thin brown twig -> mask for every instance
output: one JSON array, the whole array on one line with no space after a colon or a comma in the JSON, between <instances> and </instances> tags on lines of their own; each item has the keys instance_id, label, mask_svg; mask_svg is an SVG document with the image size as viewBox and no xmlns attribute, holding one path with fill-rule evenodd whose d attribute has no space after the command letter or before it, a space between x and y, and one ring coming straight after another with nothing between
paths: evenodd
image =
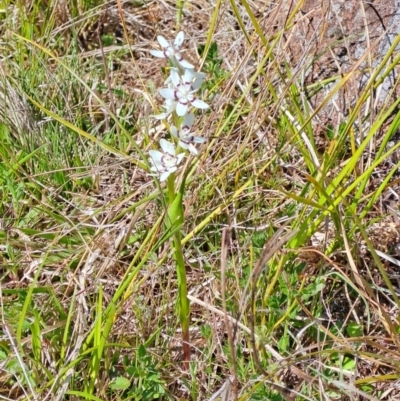
<instances>
[{"instance_id":1,"label":"thin brown twig","mask_svg":"<svg viewBox=\"0 0 400 401\"><path fill-rule=\"evenodd\" d=\"M232 361L232 366L230 369L233 380L232 386L233 388L234 400L238 399L237 375L236 356L236 351L234 334L232 332L232 328L231 323L229 319L226 304L226 295L225 291L226 287L226 274L225 276L226 269L228 249L230 242L230 233L231 227L225 227L222 232L221 251L221 284L222 304L224 315L225 325L227 333L230 346L231 357Z\"/></svg>"}]
</instances>

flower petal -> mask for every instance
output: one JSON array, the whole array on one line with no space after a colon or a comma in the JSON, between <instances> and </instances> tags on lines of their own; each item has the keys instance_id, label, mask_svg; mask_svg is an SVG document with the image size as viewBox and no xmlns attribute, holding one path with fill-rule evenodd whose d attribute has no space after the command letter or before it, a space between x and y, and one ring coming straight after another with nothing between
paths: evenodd
<instances>
[{"instance_id":1,"label":"flower petal","mask_svg":"<svg viewBox=\"0 0 400 401\"><path fill-rule=\"evenodd\" d=\"M166 100L163 106L162 106L165 110L165 111L157 115L152 115L151 117L161 120L162 119L166 119L176 108L176 103L175 101L170 99L166 99Z\"/></svg>"},{"instance_id":2,"label":"flower petal","mask_svg":"<svg viewBox=\"0 0 400 401\"><path fill-rule=\"evenodd\" d=\"M192 142L196 143L201 144L206 142L206 138L204 138L199 136L195 136L192 138Z\"/></svg>"},{"instance_id":3,"label":"flower petal","mask_svg":"<svg viewBox=\"0 0 400 401\"><path fill-rule=\"evenodd\" d=\"M181 153L176 156L177 157L177 161L176 165L179 165L183 159L185 155L184 153Z\"/></svg>"},{"instance_id":4,"label":"flower petal","mask_svg":"<svg viewBox=\"0 0 400 401\"><path fill-rule=\"evenodd\" d=\"M175 90L173 89L167 88L163 88L159 90L160 95L166 99L171 99L171 100L175 99Z\"/></svg>"},{"instance_id":5,"label":"flower petal","mask_svg":"<svg viewBox=\"0 0 400 401\"><path fill-rule=\"evenodd\" d=\"M173 173L173 171L169 170L168 170L164 172L160 175L160 181L162 182L166 180L171 173Z\"/></svg>"},{"instance_id":6,"label":"flower petal","mask_svg":"<svg viewBox=\"0 0 400 401\"><path fill-rule=\"evenodd\" d=\"M189 144L188 148L189 152L195 155L198 155L198 151L197 150L193 144Z\"/></svg>"},{"instance_id":7,"label":"flower petal","mask_svg":"<svg viewBox=\"0 0 400 401\"><path fill-rule=\"evenodd\" d=\"M184 68L188 69L190 68L194 68L194 64L193 66L191 63L184 59L183 58L179 59L177 58L178 63Z\"/></svg>"},{"instance_id":8,"label":"flower petal","mask_svg":"<svg viewBox=\"0 0 400 401\"><path fill-rule=\"evenodd\" d=\"M188 105L189 104L185 103L178 102L176 108L176 112L179 117L181 117L185 115L188 109Z\"/></svg>"},{"instance_id":9,"label":"flower petal","mask_svg":"<svg viewBox=\"0 0 400 401\"><path fill-rule=\"evenodd\" d=\"M161 140L160 138L160 145L164 152L165 153L167 153L172 156L175 156L175 149L174 144L162 138Z\"/></svg>"},{"instance_id":10,"label":"flower petal","mask_svg":"<svg viewBox=\"0 0 400 401\"><path fill-rule=\"evenodd\" d=\"M184 39L184 32L182 31L180 31L177 35L175 39L174 44L176 47L180 47L183 43Z\"/></svg>"},{"instance_id":11,"label":"flower petal","mask_svg":"<svg viewBox=\"0 0 400 401\"><path fill-rule=\"evenodd\" d=\"M178 85L182 84L181 78L177 69L175 68L171 68L170 76L169 76L174 86L175 87L180 86Z\"/></svg>"},{"instance_id":12,"label":"flower petal","mask_svg":"<svg viewBox=\"0 0 400 401\"><path fill-rule=\"evenodd\" d=\"M184 118L182 123L182 127L186 127L190 128L193 125L195 118L194 114L190 113L192 114L187 114Z\"/></svg>"},{"instance_id":13,"label":"flower petal","mask_svg":"<svg viewBox=\"0 0 400 401\"><path fill-rule=\"evenodd\" d=\"M165 156L162 161L164 166L164 169L168 169L174 167L176 164L176 157L171 155L167 153L165 153Z\"/></svg>"},{"instance_id":14,"label":"flower petal","mask_svg":"<svg viewBox=\"0 0 400 401\"><path fill-rule=\"evenodd\" d=\"M168 86L168 88L172 88L173 87L172 78L171 80L171 75L169 75L164 82L164 84Z\"/></svg>"},{"instance_id":15,"label":"flower petal","mask_svg":"<svg viewBox=\"0 0 400 401\"><path fill-rule=\"evenodd\" d=\"M210 106L201 100L196 98L190 103L195 107L201 109L206 109Z\"/></svg>"},{"instance_id":16,"label":"flower petal","mask_svg":"<svg viewBox=\"0 0 400 401\"><path fill-rule=\"evenodd\" d=\"M155 165L161 165L161 160L163 156L163 155L160 151L154 150L149 150L150 162L151 162Z\"/></svg>"},{"instance_id":17,"label":"flower petal","mask_svg":"<svg viewBox=\"0 0 400 401\"><path fill-rule=\"evenodd\" d=\"M182 80L185 83L191 83L192 81L195 77L192 69L185 69L185 71Z\"/></svg>"},{"instance_id":18,"label":"flower petal","mask_svg":"<svg viewBox=\"0 0 400 401\"><path fill-rule=\"evenodd\" d=\"M175 126L171 126L170 129L170 131L171 135L178 138L179 137L178 134L178 130Z\"/></svg>"},{"instance_id":19,"label":"flower petal","mask_svg":"<svg viewBox=\"0 0 400 401\"><path fill-rule=\"evenodd\" d=\"M166 109L166 112L170 113L175 110L176 106L176 100L174 99L166 99L166 100L163 107Z\"/></svg>"},{"instance_id":20,"label":"flower petal","mask_svg":"<svg viewBox=\"0 0 400 401\"><path fill-rule=\"evenodd\" d=\"M193 70L192 73L193 77L197 80L204 80L207 74L202 72L198 72Z\"/></svg>"},{"instance_id":21,"label":"flower petal","mask_svg":"<svg viewBox=\"0 0 400 401\"><path fill-rule=\"evenodd\" d=\"M167 118L170 113L164 112L165 113L161 113L157 115L151 115L150 117L154 118L158 120L162 120Z\"/></svg>"},{"instance_id":22,"label":"flower petal","mask_svg":"<svg viewBox=\"0 0 400 401\"><path fill-rule=\"evenodd\" d=\"M203 79L196 79L191 85L193 92L199 91L198 90L201 86L203 83Z\"/></svg>"},{"instance_id":23,"label":"flower petal","mask_svg":"<svg viewBox=\"0 0 400 401\"><path fill-rule=\"evenodd\" d=\"M164 52L163 51L155 50L150 50L150 54L158 58L165 58Z\"/></svg>"},{"instance_id":24,"label":"flower petal","mask_svg":"<svg viewBox=\"0 0 400 401\"><path fill-rule=\"evenodd\" d=\"M156 37L158 38L157 39L159 43L162 46L160 47L166 48L170 46L169 42L162 36L160 35Z\"/></svg>"},{"instance_id":25,"label":"flower petal","mask_svg":"<svg viewBox=\"0 0 400 401\"><path fill-rule=\"evenodd\" d=\"M190 145L189 143L188 145L188 143L181 140L179 142L179 146L183 149L184 149L188 150Z\"/></svg>"}]
</instances>

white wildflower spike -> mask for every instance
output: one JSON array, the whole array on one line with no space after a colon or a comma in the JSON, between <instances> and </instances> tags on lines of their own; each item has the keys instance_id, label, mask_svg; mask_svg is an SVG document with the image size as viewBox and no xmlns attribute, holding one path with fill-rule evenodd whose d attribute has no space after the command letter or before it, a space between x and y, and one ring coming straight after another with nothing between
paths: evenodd
<instances>
[{"instance_id":1,"label":"white wildflower spike","mask_svg":"<svg viewBox=\"0 0 400 401\"><path fill-rule=\"evenodd\" d=\"M207 104L195 96L203 81L204 74L195 72L189 69L186 69L182 77L176 69L171 69L171 73L170 78L174 88L164 88L160 90L160 94L166 99L177 101L176 108L176 112L178 116L184 116L187 112L190 105L196 108L203 109L210 108Z\"/></svg>"},{"instance_id":2,"label":"white wildflower spike","mask_svg":"<svg viewBox=\"0 0 400 401\"><path fill-rule=\"evenodd\" d=\"M194 145L203 143L207 140L202 137L193 135L191 132L191 128L194 122L194 118L195 118L193 114L187 114L184 118L180 129L176 128L175 126L171 126L170 130L171 134L179 140L179 146L193 154L197 156L198 152Z\"/></svg>"},{"instance_id":3,"label":"white wildflower spike","mask_svg":"<svg viewBox=\"0 0 400 401\"><path fill-rule=\"evenodd\" d=\"M150 150L149 152L150 160L151 165L152 163L151 171L156 172L152 175L158 175L161 182L165 181L168 177L168 176L176 171L184 156L183 153L176 155L176 150L174 144L164 139L160 139L160 145L162 149L162 152L155 150Z\"/></svg>"},{"instance_id":4,"label":"white wildflower spike","mask_svg":"<svg viewBox=\"0 0 400 401\"><path fill-rule=\"evenodd\" d=\"M195 68L192 64L185 60L184 60L179 51L180 48L183 43L184 39L184 34L181 30L177 35L173 44L167 41L163 36L159 35L157 39L160 45L163 50L161 51L155 50L151 50L150 53L154 56L160 58L170 59L175 65L177 64L184 68Z\"/></svg>"}]
</instances>

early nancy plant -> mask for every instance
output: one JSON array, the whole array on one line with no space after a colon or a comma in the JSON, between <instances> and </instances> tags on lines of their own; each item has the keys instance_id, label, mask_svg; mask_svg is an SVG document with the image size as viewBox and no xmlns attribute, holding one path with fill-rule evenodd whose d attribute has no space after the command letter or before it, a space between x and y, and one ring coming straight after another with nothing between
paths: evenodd
<instances>
[{"instance_id":1,"label":"early nancy plant","mask_svg":"<svg viewBox=\"0 0 400 401\"><path fill-rule=\"evenodd\" d=\"M186 153L198 155L197 145L205 142L205 138L196 135L192 132L195 116L189 112L192 108L203 109L210 108L207 104L196 96L206 75L195 71L193 65L183 58L180 52L180 48L184 40L184 32L179 32L174 42L170 43L162 35L157 38L162 50L154 50L150 52L153 56L169 60L171 65L170 74L165 83L165 87L158 92L165 100L163 113L153 116L158 119L172 119L172 124L169 131L171 141L160 139L161 150L150 150L149 153L152 175L158 177L161 182L167 181L168 195L168 210L166 222L166 229L173 233L174 253L179 288L178 295L178 302L179 318L182 329L183 353L185 368L189 368L190 355L189 334L190 308L187 292L187 286L186 271L182 247L180 230L184 221L183 198L186 177L191 169L189 164L183 173L183 177L178 190L175 185L175 175Z\"/></svg>"}]
</instances>

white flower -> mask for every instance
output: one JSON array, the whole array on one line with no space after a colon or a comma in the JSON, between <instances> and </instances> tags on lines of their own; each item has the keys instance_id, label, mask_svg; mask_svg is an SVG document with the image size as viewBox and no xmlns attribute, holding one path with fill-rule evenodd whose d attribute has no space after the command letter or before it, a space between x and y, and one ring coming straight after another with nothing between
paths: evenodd
<instances>
[{"instance_id":1,"label":"white flower","mask_svg":"<svg viewBox=\"0 0 400 401\"><path fill-rule=\"evenodd\" d=\"M187 149L191 154L197 155L198 153L197 149L195 148L194 144L198 143L199 144L203 143L207 140L205 138L193 135L190 131L192 126L194 122L194 114L189 114L184 117L180 130L178 130L175 126L171 126L170 131L173 136L179 139L179 144L183 149Z\"/></svg>"},{"instance_id":2,"label":"white flower","mask_svg":"<svg viewBox=\"0 0 400 401\"><path fill-rule=\"evenodd\" d=\"M164 139L160 139L160 143L162 150L162 152L155 150L149 150L150 160L151 165L152 163L151 171L155 172L154 176L155 175L159 175L161 182L166 180L168 176L176 171L184 156L183 153L176 155L176 150L174 144Z\"/></svg>"},{"instance_id":3,"label":"white flower","mask_svg":"<svg viewBox=\"0 0 400 401\"><path fill-rule=\"evenodd\" d=\"M189 105L201 109L205 109L210 107L206 103L196 97L195 94L201 86L204 76L204 74L195 72L189 69L185 70L183 78L176 69L171 69L170 79L174 87L175 88L164 88L160 90L160 94L166 99L174 100L177 102L176 107L176 112L178 116L183 116L188 112Z\"/></svg>"},{"instance_id":4,"label":"white flower","mask_svg":"<svg viewBox=\"0 0 400 401\"><path fill-rule=\"evenodd\" d=\"M197 88L200 88L206 76L206 74L201 72L194 71L194 69L190 68L188 70L192 77L191 80L195 79ZM172 79L173 74L174 75L178 75L178 77L180 77L180 73L178 69L172 67L171 69L170 67L170 74L166 80L165 80L164 84L168 86L168 88L173 88L174 86Z\"/></svg>"},{"instance_id":5,"label":"white flower","mask_svg":"<svg viewBox=\"0 0 400 401\"><path fill-rule=\"evenodd\" d=\"M165 110L165 111L159 114L151 116L153 117L160 120L165 119L176 109L177 103L177 102L171 99L166 99L163 106L162 106Z\"/></svg>"},{"instance_id":6,"label":"white flower","mask_svg":"<svg viewBox=\"0 0 400 401\"><path fill-rule=\"evenodd\" d=\"M163 105L164 112L161 113L157 115L155 115L151 116L157 119L166 119L172 112L176 110L176 107L177 103L175 100L171 99L166 99ZM171 80L169 76L165 82L170 89L174 87Z\"/></svg>"},{"instance_id":7,"label":"white flower","mask_svg":"<svg viewBox=\"0 0 400 401\"><path fill-rule=\"evenodd\" d=\"M179 47L180 48L184 40L184 34L182 31L177 34L173 44L169 42L161 35L157 36L158 41L163 50L161 51L154 50L150 50L150 53L154 56L160 58L170 59L172 62L181 66L184 68L193 68L194 66L190 63L188 61L184 60L179 51Z\"/></svg>"}]
</instances>

